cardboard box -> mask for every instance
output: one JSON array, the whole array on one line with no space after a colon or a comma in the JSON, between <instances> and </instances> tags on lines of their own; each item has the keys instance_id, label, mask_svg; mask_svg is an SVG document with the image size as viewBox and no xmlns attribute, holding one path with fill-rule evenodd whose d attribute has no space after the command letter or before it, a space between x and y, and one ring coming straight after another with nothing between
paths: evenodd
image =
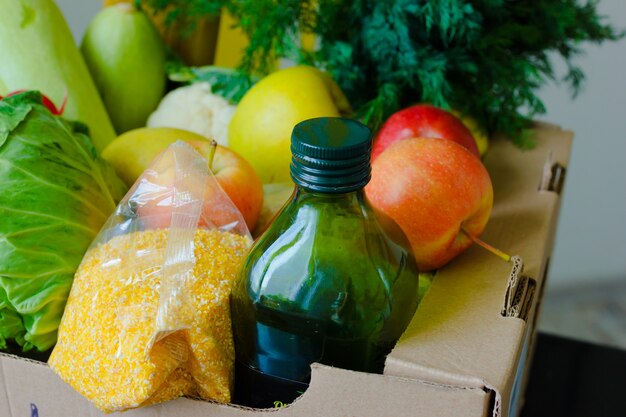
<instances>
[{"instance_id":1,"label":"cardboard box","mask_svg":"<svg viewBox=\"0 0 626 417\"><path fill-rule=\"evenodd\" d=\"M495 202L493 213L482 239L511 254L518 254L524 261L523 272L475 245L439 271L408 329L387 359L384 375L366 374L314 364L310 388L293 404L270 412L279 417L357 417L406 416L504 417L517 415L521 404L527 369L531 359L538 309L549 259L553 244L560 202L559 192L563 177L562 167L567 167L572 137L571 133L550 125L537 124L537 147L531 151L521 151L502 138L495 138L485 160L494 184ZM0 417L75 417L103 415L56 376L45 364L9 355L0 355ZM171 402L123 413L127 417L210 417L259 417L261 411L234 406L182 398Z\"/></svg>"}]
</instances>

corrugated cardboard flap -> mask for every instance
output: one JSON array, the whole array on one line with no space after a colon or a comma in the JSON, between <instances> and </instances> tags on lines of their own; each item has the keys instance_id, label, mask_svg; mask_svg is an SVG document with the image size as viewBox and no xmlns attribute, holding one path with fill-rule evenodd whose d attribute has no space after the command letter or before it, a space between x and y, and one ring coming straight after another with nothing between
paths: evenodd
<instances>
[{"instance_id":1,"label":"corrugated cardboard flap","mask_svg":"<svg viewBox=\"0 0 626 417\"><path fill-rule=\"evenodd\" d=\"M546 183L544 176L546 164L567 166L573 134L551 125L537 124L536 129L537 147L530 151L519 150L504 138L495 138L485 160L494 185L494 208L488 226L480 238L509 254L519 255L525 264L523 274L511 273L513 265L502 260L475 245L439 271L411 324L387 360L384 374L431 381L453 386L481 388L492 391L494 398L492 412L493 416L506 416L508 412L508 401L526 335L527 325L532 326L536 304L534 285L541 288L548 259L552 249L560 200L558 192L541 189L540 185ZM527 320L505 316L509 313L524 317L524 309Z\"/></svg>"},{"instance_id":2,"label":"corrugated cardboard flap","mask_svg":"<svg viewBox=\"0 0 626 417\"><path fill-rule=\"evenodd\" d=\"M383 416L413 417L416 411L415 404L419 404L420 410L428 410L429 417L446 417L460 415L467 409L483 409L488 398L483 390L458 387L450 387L409 379L356 372L314 364L311 387L298 400L284 408L261 410L183 398L153 406L111 414L127 417L172 417L176 416L195 417L252 417L269 413L282 417L319 417L342 416L377 417ZM9 355L0 354L0 395L8 399L0 401L0 416L5 417L104 417L105 415L96 409L85 399L63 382L44 364Z\"/></svg>"}]
</instances>

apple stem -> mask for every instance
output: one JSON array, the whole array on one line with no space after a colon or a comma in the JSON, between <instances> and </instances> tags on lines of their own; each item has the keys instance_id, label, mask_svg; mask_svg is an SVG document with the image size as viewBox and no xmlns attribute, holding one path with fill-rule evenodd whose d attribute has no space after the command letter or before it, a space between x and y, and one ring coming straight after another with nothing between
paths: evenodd
<instances>
[{"instance_id":1,"label":"apple stem","mask_svg":"<svg viewBox=\"0 0 626 417\"><path fill-rule=\"evenodd\" d=\"M215 140L211 140L209 149L207 157L208 165L209 168L212 172L212 166L218 143Z\"/></svg>"},{"instance_id":2,"label":"apple stem","mask_svg":"<svg viewBox=\"0 0 626 417\"><path fill-rule=\"evenodd\" d=\"M511 256L498 249L487 243L472 235L462 228L461 227L461 231L471 240L476 244L487 250L500 258L506 262L511 262Z\"/></svg>"}]
</instances>

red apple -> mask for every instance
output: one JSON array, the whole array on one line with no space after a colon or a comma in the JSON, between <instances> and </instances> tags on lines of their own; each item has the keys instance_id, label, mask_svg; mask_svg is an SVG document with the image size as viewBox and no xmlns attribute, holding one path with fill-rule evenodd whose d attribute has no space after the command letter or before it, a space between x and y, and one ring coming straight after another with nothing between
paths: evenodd
<instances>
[{"instance_id":1,"label":"red apple","mask_svg":"<svg viewBox=\"0 0 626 417\"><path fill-rule=\"evenodd\" d=\"M251 164L240 155L229 148L218 145L213 160L211 167L217 181L222 189L242 214L250 231L253 230L258 220L263 204L263 186L259 177ZM200 146L195 146L203 155L207 155L209 151L209 146L203 141Z\"/></svg>"},{"instance_id":2,"label":"red apple","mask_svg":"<svg viewBox=\"0 0 626 417\"><path fill-rule=\"evenodd\" d=\"M211 141L202 136L185 130L170 128L139 128L124 133L109 144L104 150L102 155L112 166L130 188L141 175L145 175L146 169L158 162L154 159L159 156L163 157L163 151L179 139L190 145L205 158L209 158L212 151ZM252 166L241 156L228 148L218 145L215 151L211 167L213 173L221 187L240 211L246 221L248 228L252 231L259 217L263 203L263 190L261 181ZM163 174L159 183L166 183ZM165 165L174 163L170 158Z\"/></svg>"},{"instance_id":3,"label":"red apple","mask_svg":"<svg viewBox=\"0 0 626 417\"><path fill-rule=\"evenodd\" d=\"M405 234L418 264L423 271L438 269L472 244L472 237L478 237L483 230L491 213L493 202L492 184L488 173L480 160L468 150L452 141L427 138L413 138L398 141L387 148L372 164L372 179L365 189L367 197L376 211L393 220Z\"/></svg>"},{"instance_id":4,"label":"red apple","mask_svg":"<svg viewBox=\"0 0 626 417\"><path fill-rule=\"evenodd\" d=\"M177 205L185 206L185 201L174 202L174 189L179 190L178 195L193 201L204 200L197 227L204 228L230 228L240 234L245 234L252 229L257 220L263 200L263 189L260 180L250 165L240 156L227 148L217 145L211 166L213 176L209 176L203 189L195 174L188 177L181 177L180 172L196 161L197 155L193 156L184 150L177 149L175 155L173 146L168 147L150 166L142 175L133 190L138 214L148 228L165 228L170 226L172 217L172 208ZM193 146L203 157L210 155L210 143L205 141L196 141L188 140L187 144ZM191 205L181 210L192 210ZM187 175L195 171L186 170Z\"/></svg>"},{"instance_id":5,"label":"red apple","mask_svg":"<svg viewBox=\"0 0 626 417\"><path fill-rule=\"evenodd\" d=\"M471 151L474 155L479 156L479 151L470 130L454 115L440 108L426 104L418 104L399 111L390 116L383 125L374 140L372 154L372 161L376 160L379 155L392 144L400 140L419 137L446 139L458 143Z\"/></svg>"}]
</instances>

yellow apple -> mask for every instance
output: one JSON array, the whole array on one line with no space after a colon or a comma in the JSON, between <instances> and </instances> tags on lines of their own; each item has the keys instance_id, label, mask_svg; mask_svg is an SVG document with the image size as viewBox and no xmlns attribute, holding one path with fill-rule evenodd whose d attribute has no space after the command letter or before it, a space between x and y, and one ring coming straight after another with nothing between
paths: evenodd
<instances>
[{"instance_id":1,"label":"yellow apple","mask_svg":"<svg viewBox=\"0 0 626 417\"><path fill-rule=\"evenodd\" d=\"M206 157L209 153L211 141L202 136L185 130L170 128L139 128L127 132L121 135L108 145L102 153L103 158L109 162L127 185L132 186L137 179L151 164L155 157L177 140L181 140L191 145L202 155ZM212 163L211 168L218 183L242 214L249 229L253 230L259 216L263 202L263 187L254 170L247 161L235 152L225 147L218 145Z\"/></svg>"},{"instance_id":2,"label":"yellow apple","mask_svg":"<svg viewBox=\"0 0 626 417\"><path fill-rule=\"evenodd\" d=\"M290 182L289 166L291 161L290 141L293 128L299 122L307 119L326 116L348 116L351 111L349 103L341 90L327 73L310 66L296 66L274 72L255 84L245 95L237 107L229 128L229 146L244 157L253 166L263 183Z\"/></svg>"}]
</instances>

